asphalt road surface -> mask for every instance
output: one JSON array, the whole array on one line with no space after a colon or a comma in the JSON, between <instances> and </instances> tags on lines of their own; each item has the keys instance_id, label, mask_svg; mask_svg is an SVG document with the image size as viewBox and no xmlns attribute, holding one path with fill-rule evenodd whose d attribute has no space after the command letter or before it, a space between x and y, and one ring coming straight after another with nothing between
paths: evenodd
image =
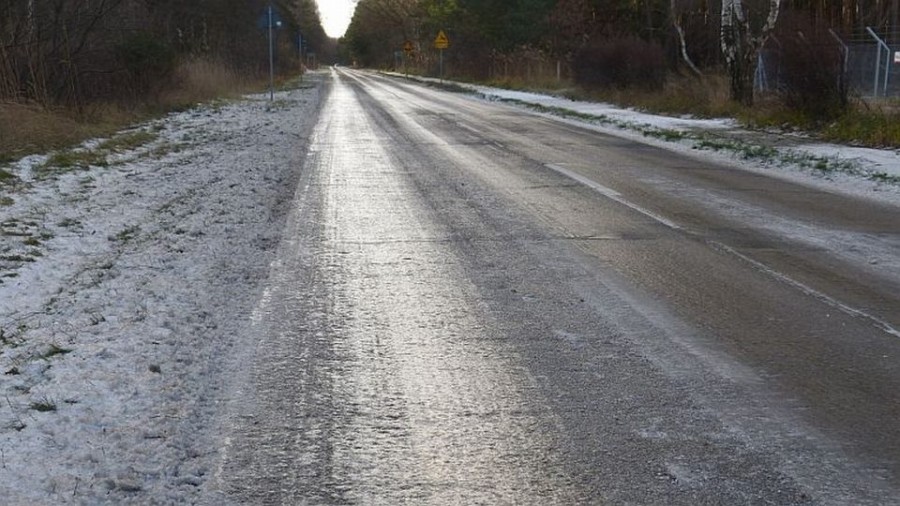
<instances>
[{"instance_id":1,"label":"asphalt road surface","mask_svg":"<svg viewBox=\"0 0 900 506\"><path fill-rule=\"evenodd\" d=\"M722 165L509 107L368 73L336 69L313 136L276 264L254 320L260 339L236 385L224 456L216 474L217 502L283 504L900 504L900 209Z\"/></svg>"}]
</instances>

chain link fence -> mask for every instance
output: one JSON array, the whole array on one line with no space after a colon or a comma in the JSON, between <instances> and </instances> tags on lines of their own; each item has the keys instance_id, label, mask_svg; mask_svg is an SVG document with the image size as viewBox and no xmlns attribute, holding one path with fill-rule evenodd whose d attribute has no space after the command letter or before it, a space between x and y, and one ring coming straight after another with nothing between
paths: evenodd
<instances>
[{"instance_id":1,"label":"chain link fence","mask_svg":"<svg viewBox=\"0 0 900 506\"><path fill-rule=\"evenodd\" d=\"M900 33L879 33L870 28L864 33L856 34L845 43L847 54L847 73L849 82L854 90L862 96L872 98L900 97L900 43Z\"/></svg>"},{"instance_id":2,"label":"chain link fence","mask_svg":"<svg viewBox=\"0 0 900 506\"><path fill-rule=\"evenodd\" d=\"M815 49L823 59L830 59L837 53L842 60L846 83L856 96L871 99L900 98L900 32L880 33L870 27L849 36L841 36L832 31L828 31L834 44L818 44ZM783 47L781 41L773 36L760 53L756 77L756 86L758 90L776 92L784 89L784 70L781 56Z\"/></svg>"}]
</instances>

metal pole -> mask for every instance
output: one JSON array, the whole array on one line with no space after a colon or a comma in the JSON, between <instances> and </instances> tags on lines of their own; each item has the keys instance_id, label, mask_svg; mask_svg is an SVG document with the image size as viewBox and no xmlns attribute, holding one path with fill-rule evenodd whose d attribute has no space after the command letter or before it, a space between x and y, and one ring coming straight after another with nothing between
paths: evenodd
<instances>
[{"instance_id":1,"label":"metal pole","mask_svg":"<svg viewBox=\"0 0 900 506\"><path fill-rule=\"evenodd\" d=\"M761 49L758 54L757 68L755 76L755 84L758 89L763 92L769 91L769 85L765 61L764 53Z\"/></svg>"},{"instance_id":2,"label":"metal pole","mask_svg":"<svg viewBox=\"0 0 900 506\"><path fill-rule=\"evenodd\" d=\"M841 69L841 74L837 84L844 94L851 84L846 83L848 79L849 59L849 48L835 31L829 28L828 31L833 38L837 41L840 46L840 52L842 60Z\"/></svg>"},{"instance_id":3,"label":"metal pole","mask_svg":"<svg viewBox=\"0 0 900 506\"><path fill-rule=\"evenodd\" d=\"M884 97L888 97L888 86L892 65L892 55L889 47L886 51L885 70L884 77L884 81L882 93Z\"/></svg>"},{"instance_id":4,"label":"metal pole","mask_svg":"<svg viewBox=\"0 0 900 506\"><path fill-rule=\"evenodd\" d=\"M891 49L874 31L871 27L866 27L867 32L878 42L878 52L876 58L876 67L874 87L874 96L878 98L878 90L880 78L880 69L881 65L880 58L882 48L884 48L888 53L885 72L884 87L884 92L886 96L887 80L890 67L890 57Z\"/></svg>"},{"instance_id":5,"label":"metal pole","mask_svg":"<svg viewBox=\"0 0 900 506\"><path fill-rule=\"evenodd\" d=\"M439 69L439 73L440 83L443 84L443 49L439 49L439 62L440 60Z\"/></svg>"},{"instance_id":6,"label":"metal pole","mask_svg":"<svg viewBox=\"0 0 900 506\"><path fill-rule=\"evenodd\" d=\"M843 62L842 69L845 74L848 70L849 60L849 48L835 31L831 29L827 30L831 35L840 45L843 58Z\"/></svg>"},{"instance_id":7,"label":"metal pole","mask_svg":"<svg viewBox=\"0 0 900 506\"><path fill-rule=\"evenodd\" d=\"M270 91L270 101L274 101L274 51L273 28L273 8L271 4L268 5L268 26L269 48Z\"/></svg>"},{"instance_id":8,"label":"metal pole","mask_svg":"<svg viewBox=\"0 0 900 506\"><path fill-rule=\"evenodd\" d=\"M877 54L875 60L875 74L873 88L873 97L876 98L878 97L878 86L880 75L880 61L881 47L877 45Z\"/></svg>"}]
</instances>

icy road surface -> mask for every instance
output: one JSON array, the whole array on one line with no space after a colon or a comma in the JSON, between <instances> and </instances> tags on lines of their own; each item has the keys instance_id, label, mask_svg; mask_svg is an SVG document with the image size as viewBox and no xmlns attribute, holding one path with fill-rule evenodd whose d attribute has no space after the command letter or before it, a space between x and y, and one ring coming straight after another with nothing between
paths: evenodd
<instances>
[{"instance_id":1,"label":"icy road surface","mask_svg":"<svg viewBox=\"0 0 900 506\"><path fill-rule=\"evenodd\" d=\"M355 71L337 70L314 77L317 85L279 94L274 105L258 99L183 113L146 127L160 138L108 168L41 179L40 158L19 163L18 172L27 183L2 211L4 231L18 242L5 257L12 267L0 286L3 404L0 409L0 496L15 504L178 503L225 504L900 504L900 301L900 208L893 192L880 192L877 199L748 170L498 104Z\"/></svg>"}]
</instances>

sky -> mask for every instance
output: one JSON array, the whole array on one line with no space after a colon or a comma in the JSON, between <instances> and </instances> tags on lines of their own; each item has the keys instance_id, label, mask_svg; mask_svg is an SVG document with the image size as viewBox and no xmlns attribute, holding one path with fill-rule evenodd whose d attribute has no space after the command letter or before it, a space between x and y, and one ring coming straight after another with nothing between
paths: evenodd
<instances>
[{"instance_id":1,"label":"sky","mask_svg":"<svg viewBox=\"0 0 900 506\"><path fill-rule=\"evenodd\" d=\"M326 33L329 37L337 38L343 36L350 22L355 6L355 0L316 0L321 17L323 26Z\"/></svg>"}]
</instances>

